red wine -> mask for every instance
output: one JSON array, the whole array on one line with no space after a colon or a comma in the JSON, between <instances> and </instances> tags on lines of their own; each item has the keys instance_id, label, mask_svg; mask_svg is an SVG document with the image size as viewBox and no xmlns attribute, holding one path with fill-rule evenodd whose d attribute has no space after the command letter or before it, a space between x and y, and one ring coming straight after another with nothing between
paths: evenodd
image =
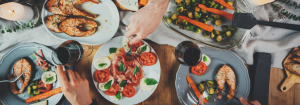
<instances>
[{"instance_id":1,"label":"red wine","mask_svg":"<svg viewBox=\"0 0 300 105\"><path fill-rule=\"evenodd\" d=\"M70 58L70 54L68 50L66 48L62 47L58 47L56 50L57 54L57 56L59 60L63 65L67 63L68 63L68 62Z\"/></svg>"},{"instance_id":2,"label":"red wine","mask_svg":"<svg viewBox=\"0 0 300 105\"><path fill-rule=\"evenodd\" d=\"M201 53L199 49L194 48L191 48L187 49L184 53L183 57L184 61L187 65L197 65L199 63L200 53Z\"/></svg>"},{"instance_id":3,"label":"red wine","mask_svg":"<svg viewBox=\"0 0 300 105\"><path fill-rule=\"evenodd\" d=\"M201 60L202 56L201 58L201 51L199 47L195 44L192 42L188 41L184 41L180 43L179 43L177 47L176 48L174 53L176 57L179 62L179 63L184 64L190 66L195 66L199 64Z\"/></svg>"}]
</instances>

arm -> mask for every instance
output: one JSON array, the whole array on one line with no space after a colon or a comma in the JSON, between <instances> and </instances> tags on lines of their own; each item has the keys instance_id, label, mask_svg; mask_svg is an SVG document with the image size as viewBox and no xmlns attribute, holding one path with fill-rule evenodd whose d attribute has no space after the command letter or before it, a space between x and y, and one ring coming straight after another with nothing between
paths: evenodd
<instances>
[{"instance_id":1,"label":"arm","mask_svg":"<svg viewBox=\"0 0 300 105\"><path fill-rule=\"evenodd\" d=\"M126 28L127 33L126 31L125 35L128 39L129 38L132 36L137 35L128 43L133 44L145 38L152 33L153 33L160 23L162 19L168 5L169 1L170 0L149 0L146 6L139 10L131 16L130 23Z\"/></svg>"}]
</instances>

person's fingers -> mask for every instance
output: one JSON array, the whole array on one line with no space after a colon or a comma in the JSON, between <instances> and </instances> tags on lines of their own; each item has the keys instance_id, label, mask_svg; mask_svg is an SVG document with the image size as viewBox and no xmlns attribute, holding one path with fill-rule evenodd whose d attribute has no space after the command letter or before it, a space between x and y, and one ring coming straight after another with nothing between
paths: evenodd
<instances>
[{"instance_id":1,"label":"person's fingers","mask_svg":"<svg viewBox=\"0 0 300 105\"><path fill-rule=\"evenodd\" d=\"M71 82L77 81L76 80L76 78L74 72L72 70L66 69L68 77L69 77L70 81Z\"/></svg>"},{"instance_id":2,"label":"person's fingers","mask_svg":"<svg viewBox=\"0 0 300 105\"><path fill-rule=\"evenodd\" d=\"M141 38L141 37L137 35L129 41L129 44L133 45L134 44L142 40L144 38Z\"/></svg>"},{"instance_id":3,"label":"person's fingers","mask_svg":"<svg viewBox=\"0 0 300 105\"><path fill-rule=\"evenodd\" d=\"M82 79L80 75L75 71L74 73L76 78L81 80Z\"/></svg>"},{"instance_id":4,"label":"person's fingers","mask_svg":"<svg viewBox=\"0 0 300 105\"><path fill-rule=\"evenodd\" d=\"M241 97L239 99L242 104L245 105L250 105L248 102Z\"/></svg>"},{"instance_id":5,"label":"person's fingers","mask_svg":"<svg viewBox=\"0 0 300 105\"><path fill-rule=\"evenodd\" d=\"M204 96L202 95L200 95L199 100L199 105L204 105Z\"/></svg>"},{"instance_id":6,"label":"person's fingers","mask_svg":"<svg viewBox=\"0 0 300 105\"><path fill-rule=\"evenodd\" d=\"M256 105L262 105L256 100L252 101L250 101L251 104Z\"/></svg>"},{"instance_id":7,"label":"person's fingers","mask_svg":"<svg viewBox=\"0 0 300 105\"><path fill-rule=\"evenodd\" d=\"M131 24L128 25L128 30L125 34L125 37L129 38L137 33L137 29L131 26Z\"/></svg>"},{"instance_id":8,"label":"person's fingers","mask_svg":"<svg viewBox=\"0 0 300 105\"><path fill-rule=\"evenodd\" d=\"M60 82L62 86L65 82L68 82L68 80L66 76L66 74L63 70L63 67L60 65L58 65L56 71L57 74Z\"/></svg>"}]
</instances>

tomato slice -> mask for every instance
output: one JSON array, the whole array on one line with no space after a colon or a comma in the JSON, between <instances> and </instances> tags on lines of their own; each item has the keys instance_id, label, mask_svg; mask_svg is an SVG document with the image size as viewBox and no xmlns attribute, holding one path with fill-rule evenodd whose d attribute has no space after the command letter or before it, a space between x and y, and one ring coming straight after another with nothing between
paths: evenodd
<instances>
[{"instance_id":1,"label":"tomato slice","mask_svg":"<svg viewBox=\"0 0 300 105\"><path fill-rule=\"evenodd\" d=\"M110 74L108 70L104 69L106 70L97 70L95 73L95 77L96 81L100 83L107 82L109 79Z\"/></svg>"},{"instance_id":2,"label":"tomato slice","mask_svg":"<svg viewBox=\"0 0 300 105\"><path fill-rule=\"evenodd\" d=\"M123 90L122 93L123 95L127 97L131 97L135 95L135 91L134 87L130 85L126 85Z\"/></svg>"},{"instance_id":3,"label":"tomato slice","mask_svg":"<svg viewBox=\"0 0 300 105\"><path fill-rule=\"evenodd\" d=\"M138 47L139 47L144 44L142 43L144 42L140 41L132 45L131 51L134 52L136 52ZM130 47L130 44L128 42L128 47Z\"/></svg>"},{"instance_id":4,"label":"tomato slice","mask_svg":"<svg viewBox=\"0 0 300 105\"><path fill-rule=\"evenodd\" d=\"M157 58L155 54L151 52L144 52L146 53L142 53L140 57L140 59L143 63L143 65L150 66L155 64L157 60Z\"/></svg>"},{"instance_id":5,"label":"tomato slice","mask_svg":"<svg viewBox=\"0 0 300 105\"><path fill-rule=\"evenodd\" d=\"M42 92L47 92L51 90L52 86L52 84L46 84L41 80L40 80L37 86L39 91Z\"/></svg>"},{"instance_id":6,"label":"tomato slice","mask_svg":"<svg viewBox=\"0 0 300 105\"><path fill-rule=\"evenodd\" d=\"M196 75L201 75L205 73L207 69L207 67L205 63L203 62L202 62L196 66L193 66L191 69L192 73L194 73Z\"/></svg>"},{"instance_id":7,"label":"tomato slice","mask_svg":"<svg viewBox=\"0 0 300 105\"><path fill-rule=\"evenodd\" d=\"M113 83L113 84L109 89L105 91L106 94L112 96L116 94L119 90L119 85L117 83Z\"/></svg>"}]
</instances>

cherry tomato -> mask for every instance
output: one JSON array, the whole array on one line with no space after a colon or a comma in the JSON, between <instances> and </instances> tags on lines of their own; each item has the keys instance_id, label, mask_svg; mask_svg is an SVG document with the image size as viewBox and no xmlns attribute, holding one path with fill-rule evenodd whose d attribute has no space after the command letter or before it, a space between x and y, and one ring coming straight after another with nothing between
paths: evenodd
<instances>
[{"instance_id":1,"label":"cherry tomato","mask_svg":"<svg viewBox=\"0 0 300 105\"><path fill-rule=\"evenodd\" d=\"M140 59L143 63L143 65L148 66L154 65L156 63L157 59L156 55L154 53L150 52L144 52L146 53L142 53L140 57Z\"/></svg>"},{"instance_id":2,"label":"cherry tomato","mask_svg":"<svg viewBox=\"0 0 300 105\"><path fill-rule=\"evenodd\" d=\"M51 90L52 86L52 84L46 84L41 80L40 80L37 86L38 87L38 91L43 92L47 92Z\"/></svg>"},{"instance_id":3,"label":"cherry tomato","mask_svg":"<svg viewBox=\"0 0 300 105\"><path fill-rule=\"evenodd\" d=\"M196 75L201 75L205 73L207 69L207 67L205 63L202 62L196 66L192 67L191 69L192 73L194 73Z\"/></svg>"},{"instance_id":4,"label":"cherry tomato","mask_svg":"<svg viewBox=\"0 0 300 105\"><path fill-rule=\"evenodd\" d=\"M126 85L123 90L122 93L123 95L127 97L131 97L135 95L135 91L134 87L130 85Z\"/></svg>"},{"instance_id":5,"label":"cherry tomato","mask_svg":"<svg viewBox=\"0 0 300 105\"><path fill-rule=\"evenodd\" d=\"M140 41L132 45L131 51L134 52L136 52L138 47L139 47L144 44L142 43L144 42ZM128 42L128 47L130 47L130 44Z\"/></svg>"},{"instance_id":6,"label":"cherry tomato","mask_svg":"<svg viewBox=\"0 0 300 105\"><path fill-rule=\"evenodd\" d=\"M96 81L100 83L107 82L109 79L110 75L109 71L105 69L106 70L97 70L95 73L95 77Z\"/></svg>"},{"instance_id":7,"label":"cherry tomato","mask_svg":"<svg viewBox=\"0 0 300 105\"><path fill-rule=\"evenodd\" d=\"M106 94L112 96L116 94L119 90L119 85L117 83L113 83L113 84L109 89L105 91Z\"/></svg>"}]
</instances>

